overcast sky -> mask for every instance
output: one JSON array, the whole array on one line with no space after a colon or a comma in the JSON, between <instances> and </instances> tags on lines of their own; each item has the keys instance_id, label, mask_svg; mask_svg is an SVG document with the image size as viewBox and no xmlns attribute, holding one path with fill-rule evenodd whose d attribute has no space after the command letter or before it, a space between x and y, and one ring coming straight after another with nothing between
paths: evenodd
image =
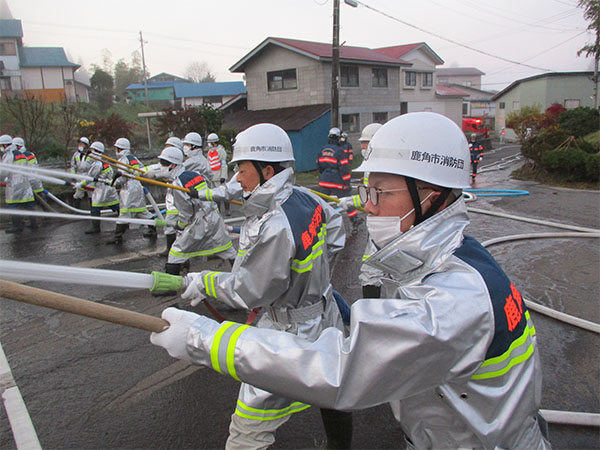
<instances>
[{"instance_id":1,"label":"overcast sky","mask_svg":"<svg viewBox=\"0 0 600 450\"><path fill-rule=\"evenodd\" d=\"M242 81L242 75L230 73L229 68L268 36L291 38L328 43L332 41L333 0L102 0L43 0L0 0L7 3L14 17L22 21L25 46L63 46L73 61L89 68L92 63L102 65L103 48L111 51L113 63L123 58L129 63L132 52L140 49L139 32L143 31L146 66L151 75L166 72L181 76L190 62L206 62L218 81ZM593 59L576 56L577 50L595 37L586 31L587 23L575 0L364 0L357 9L340 2L340 41L347 45L374 48L425 41L446 63L441 67L475 67L485 72L483 88L501 90L514 80L548 71L593 70ZM518 62L532 67L515 64L507 61Z\"/></svg>"}]
</instances>

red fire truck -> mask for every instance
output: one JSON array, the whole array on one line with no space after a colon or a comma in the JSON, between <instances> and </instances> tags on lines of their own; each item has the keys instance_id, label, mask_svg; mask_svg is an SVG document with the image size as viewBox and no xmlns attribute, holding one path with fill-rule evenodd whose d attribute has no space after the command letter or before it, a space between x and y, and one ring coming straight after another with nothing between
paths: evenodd
<instances>
[{"instance_id":1,"label":"red fire truck","mask_svg":"<svg viewBox=\"0 0 600 450\"><path fill-rule=\"evenodd\" d=\"M469 132L473 132L484 136L485 139L489 138L489 133L490 129L485 127L484 120L481 118L468 118L466 117L462 119L462 129L465 133Z\"/></svg>"}]
</instances>

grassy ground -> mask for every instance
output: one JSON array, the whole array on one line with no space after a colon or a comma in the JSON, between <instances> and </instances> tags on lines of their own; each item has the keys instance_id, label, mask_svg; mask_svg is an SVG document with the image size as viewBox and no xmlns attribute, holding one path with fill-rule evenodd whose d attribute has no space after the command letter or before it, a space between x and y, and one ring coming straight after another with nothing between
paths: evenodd
<instances>
[{"instance_id":1,"label":"grassy ground","mask_svg":"<svg viewBox=\"0 0 600 450\"><path fill-rule=\"evenodd\" d=\"M550 174L543 169L534 167L531 162L526 163L520 168L512 172L511 176L516 179L527 181L535 181L545 185L569 188L574 189L600 190L600 182L573 182L561 176Z\"/></svg>"}]
</instances>

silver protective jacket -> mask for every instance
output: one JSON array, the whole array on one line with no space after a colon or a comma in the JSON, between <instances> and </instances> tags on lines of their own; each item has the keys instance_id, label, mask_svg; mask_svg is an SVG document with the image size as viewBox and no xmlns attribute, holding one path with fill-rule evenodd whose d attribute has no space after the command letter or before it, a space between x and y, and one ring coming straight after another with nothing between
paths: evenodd
<instances>
[{"instance_id":1,"label":"silver protective jacket","mask_svg":"<svg viewBox=\"0 0 600 450\"><path fill-rule=\"evenodd\" d=\"M120 217L134 217L149 218L153 215L147 210L143 184L139 181L123 175L115 180L114 187L119 191L120 207ZM140 162L138 158L127 152L119 156L119 162L129 165L140 170L144 170L144 165ZM129 174L129 172L119 169L122 174Z\"/></svg>"},{"instance_id":2,"label":"silver protective jacket","mask_svg":"<svg viewBox=\"0 0 600 450\"><path fill-rule=\"evenodd\" d=\"M38 194L44 191L44 187L42 181L34 175L32 174L28 176L28 177L32 190L34 194ZM38 162L35 154L29 151L25 147L21 147L21 152L25 155L27 160L27 164L36 167L38 166Z\"/></svg>"},{"instance_id":3,"label":"silver protective jacket","mask_svg":"<svg viewBox=\"0 0 600 450\"><path fill-rule=\"evenodd\" d=\"M290 167L273 177L260 186L244 204L242 210L246 219L241 227L238 254L231 272L218 272L204 271L195 276L205 281L205 295L235 308L251 309L262 306L264 313L258 323L257 327L279 330L314 342L325 329L331 327L344 330L337 305L332 295L329 266L330 260L345 245L345 234L341 215L322 200L307 190L293 186L294 172ZM241 387L235 413L247 419L267 420L271 417L279 417L306 409L308 405L294 400L293 391L286 392L282 397L244 383Z\"/></svg>"},{"instance_id":4,"label":"silver protective jacket","mask_svg":"<svg viewBox=\"0 0 600 450\"><path fill-rule=\"evenodd\" d=\"M5 200L6 204L21 204L35 201L33 191L26 175L14 172L4 171L0 167L0 180L6 183L5 192ZM15 149L8 149L2 153L2 164L13 164L18 167L21 166L25 168L27 161L26 155Z\"/></svg>"},{"instance_id":5,"label":"silver protective jacket","mask_svg":"<svg viewBox=\"0 0 600 450\"><path fill-rule=\"evenodd\" d=\"M190 329L187 339L189 353L196 363L219 367L221 371L235 375L245 382L310 403L343 410L366 408L390 401L407 437L416 448L545 448L550 445L542 438L537 419L541 390L541 373L534 328L521 296L488 252L472 238L463 237L463 231L469 222L463 198L444 210L400 236L372 256L368 263L385 273L382 299L360 299L352 305L350 336L345 339L342 332L333 328L326 330L315 343L284 333L248 327L237 333L238 324L219 324L207 318L200 317ZM231 359L227 365L221 358L221 354ZM227 338L220 335L227 325Z\"/></svg>"},{"instance_id":6,"label":"silver protective jacket","mask_svg":"<svg viewBox=\"0 0 600 450\"><path fill-rule=\"evenodd\" d=\"M189 152L190 156L184 161L183 166L184 170L197 172L204 177L207 182L209 188L213 186L213 176L212 171L209 166L208 162L202 153L202 149L194 150Z\"/></svg>"},{"instance_id":7,"label":"silver protective jacket","mask_svg":"<svg viewBox=\"0 0 600 450\"><path fill-rule=\"evenodd\" d=\"M178 211L177 222L178 235L169 252L168 263L181 263L193 257L216 255L224 259L233 259L236 253L228 231L215 203L192 198L188 193L178 190L172 190L174 208ZM207 180L197 172L183 170L178 173L173 185L201 191L207 188Z\"/></svg>"},{"instance_id":8,"label":"silver protective jacket","mask_svg":"<svg viewBox=\"0 0 600 450\"><path fill-rule=\"evenodd\" d=\"M72 173L81 174L87 174L91 166L92 160L83 153L76 151L73 155L71 159L71 165L70 163Z\"/></svg>"},{"instance_id":9,"label":"silver protective jacket","mask_svg":"<svg viewBox=\"0 0 600 450\"><path fill-rule=\"evenodd\" d=\"M100 181L92 184L94 188L92 195L92 207L106 207L119 204L119 195L114 187L110 186L113 176L113 171L109 164L100 161L92 159L90 168L87 174L89 177L96 178ZM84 181L83 185L88 185L90 184Z\"/></svg>"}]
</instances>

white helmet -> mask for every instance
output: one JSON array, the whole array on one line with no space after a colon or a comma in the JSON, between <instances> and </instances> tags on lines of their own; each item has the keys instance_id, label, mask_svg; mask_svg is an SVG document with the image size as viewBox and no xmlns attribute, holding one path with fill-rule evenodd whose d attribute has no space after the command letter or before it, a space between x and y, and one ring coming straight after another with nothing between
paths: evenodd
<instances>
[{"instance_id":1,"label":"white helmet","mask_svg":"<svg viewBox=\"0 0 600 450\"><path fill-rule=\"evenodd\" d=\"M340 129L336 127L334 127L329 130L328 138L329 137L335 137L339 138L341 135Z\"/></svg>"},{"instance_id":2,"label":"white helmet","mask_svg":"<svg viewBox=\"0 0 600 450\"><path fill-rule=\"evenodd\" d=\"M186 135L183 140L183 144L189 144L197 147L201 147L202 145L202 139L200 135L195 132L191 132L187 134Z\"/></svg>"},{"instance_id":3,"label":"white helmet","mask_svg":"<svg viewBox=\"0 0 600 450\"><path fill-rule=\"evenodd\" d=\"M6 134L0 136L0 145L11 145L13 140L11 136Z\"/></svg>"},{"instance_id":4,"label":"white helmet","mask_svg":"<svg viewBox=\"0 0 600 450\"><path fill-rule=\"evenodd\" d=\"M183 145L180 139L174 136L170 136L165 142L165 145L175 147L181 150L182 150L183 146Z\"/></svg>"},{"instance_id":5,"label":"white helmet","mask_svg":"<svg viewBox=\"0 0 600 450\"><path fill-rule=\"evenodd\" d=\"M364 127L362 131L361 135L358 140L360 141L358 142L369 142L372 138L376 131L382 127L382 124L378 123L371 123Z\"/></svg>"},{"instance_id":6,"label":"white helmet","mask_svg":"<svg viewBox=\"0 0 600 450\"><path fill-rule=\"evenodd\" d=\"M103 143L99 142L100 141L95 141L90 145L90 149L94 150L96 153L100 153L100 154L104 153L105 148Z\"/></svg>"},{"instance_id":7,"label":"white helmet","mask_svg":"<svg viewBox=\"0 0 600 450\"><path fill-rule=\"evenodd\" d=\"M232 163L249 160L252 161L279 162L294 161L294 156L292 144L290 138L283 129L276 125L268 123L262 123L251 126L237 135L233 148L233 154Z\"/></svg>"},{"instance_id":8,"label":"white helmet","mask_svg":"<svg viewBox=\"0 0 600 450\"><path fill-rule=\"evenodd\" d=\"M217 134L215 133L210 133L207 137L207 142L210 143L214 143L219 141L219 138Z\"/></svg>"},{"instance_id":9,"label":"white helmet","mask_svg":"<svg viewBox=\"0 0 600 450\"><path fill-rule=\"evenodd\" d=\"M454 122L442 115L430 112L416 112L402 115L390 120L380 128L369 143L364 161L355 171L360 172L378 172L395 174L409 177L443 187L459 189L470 187L470 154L465 135Z\"/></svg>"},{"instance_id":10,"label":"white helmet","mask_svg":"<svg viewBox=\"0 0 600 450\"><path fill-rule=\"evenodd\" d=\"M91 145L90 144L90 142L88 138L86 137L80 137L78 141L79 142L83 143L87 146Z\"/></svg>"},{"instance_id":11,"label":"white helmet","mask_svg":"<svg viewBox=\"0 0 600 450\"><path fill-rule=\"evenodd\" d=\"M164 148L158 158L169 162L178 165L183 164L184 156L181 150L173 146L169 146Z\"/></svg>"},{"instance_id":12,"label":"white helmet","mask_svg":"<svg viewBox=\"0 0 600 450\"><path fill-rule=\"evenodd\" d=\"M23 138L19 137L14 137L12 140L12 144L19 147L24 147L25 145Z\"/></svg>"},{"instance_id":13,"label":"white helmet","mask_svg":"<svg viewBox=\"0 0 600 450\"><path fill-rule=\"evenodd\" d=\"M124 150L129 151L130 149L130 141L126 138L118 138L113 146L121 150Z\"/></svg>"}]
</instances>

